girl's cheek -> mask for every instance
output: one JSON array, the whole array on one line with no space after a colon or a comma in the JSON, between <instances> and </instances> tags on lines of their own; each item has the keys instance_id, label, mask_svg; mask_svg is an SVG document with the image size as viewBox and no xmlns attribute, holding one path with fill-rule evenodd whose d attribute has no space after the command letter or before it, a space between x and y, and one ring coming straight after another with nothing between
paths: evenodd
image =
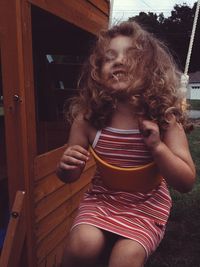
<instances>
[{"instance_id":1,"label":"girl's cheek","mask_svg":"<svg viewBox=\"0 0 200 267\"><path fill-rule=\"evenodd\" d=\"M103 66L101 73L103 77L110 75L109 74L109 66L108 68L107 64Z\"/></svg>"}]
</instances>

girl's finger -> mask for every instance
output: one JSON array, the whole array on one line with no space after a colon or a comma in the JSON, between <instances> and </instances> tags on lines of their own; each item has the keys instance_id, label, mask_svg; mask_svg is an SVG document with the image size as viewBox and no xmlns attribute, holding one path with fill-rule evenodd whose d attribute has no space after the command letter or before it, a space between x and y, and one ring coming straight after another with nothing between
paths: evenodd
<instances>
[{"instance_id":1,"label":"girl's finger","mask_svg":"<svg viewBox=\"0 0 200 267\"><path fill-rule=\"evenodd\" d=\"M75 150L71 150L66 154L63 155L68 156L84 161L86 161L90 158L89 157L83 154L82 153Z\"/></svg>"},{"instance_id":2,"label":"girl's finger","mask_svg":"<svg viewBox=\"0 0 200 267\"><path fill-rule=\"evenodd\" d=\"M67 165L77 165L81 166L85 165L85 161L83 160L78 159L72 156L67 156L65 155L62 160L63 163Z\"/></svg>"},{"instance_id":3,"label":"girl's finger","mask_svg":"<svg viewBox=\"0 0 200 267\"><path fill-rule=\"evenodd\" d=\"M73 146L73 150L75 150L85 155L85 156L89 156L90 154L86 149L78 145L74 145L76 146Z\"/></svg>"},{"instance_id":4,"label":"girl's finger","mask_svg":"<svg viewBox=\"0 0 200 267\"><path fill-rule=\"evenodd\" d=\"M62 162L60 162L59 167L60 169L65 170L73 170L78 168L78 166L76 165L72 165L66 164Z\"/></svg>"}]
</instances>

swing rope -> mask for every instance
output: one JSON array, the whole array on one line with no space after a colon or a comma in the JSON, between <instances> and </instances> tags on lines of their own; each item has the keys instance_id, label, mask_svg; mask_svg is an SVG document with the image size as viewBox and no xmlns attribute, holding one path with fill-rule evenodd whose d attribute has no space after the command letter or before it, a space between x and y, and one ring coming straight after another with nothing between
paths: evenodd
<instances>
[{"instance_id":1,"label":"swing rope","mask_svg":"<svg viewBox=\"0 0 200 267\"><path fill-rule=\"evenodd\" d=\"M196 30L198 19L200 7L200 0L198 0L196 8L196 10L194 18L192 31L189 45L187 57L185 67L184 74L187 75L188 73L189 66L190 62L191 56L194 40Z\"/></svg>"},{"instance_id":2,"label":"swing rope","mask_svg":"<svg viewBox=\"0 0 200 267\"><path fill-rule=\"evenodd\" d=\"M195 35L198 19L200 7L200 0L198 0L197 3L194 19L193 23L192 32L191 34L189 46L187 56L184 73L181 76L181 85L180 89L182 93L185 97L184 101L183 102L183 110L185 110L187 105L186 102L186 98L187 86L189 81L189 77L188 72L191 56L193 46Z\"/></svg>"},{"instance_id":3,"label":"swing rope","mask_svg":"<svg viewBox=\"0 0 200 267\"><path fill-rule=\"evenodd\" d=\"M184 99L183 101L182 108L185 112L187 106L186 101L187 85L188 87L189 77L188 73L191 57L192 51L195 35L198 19L200 7L200 0L197 0L197 4L194 19L193 24L192 31L189 44L187 56L186 60L185 67L183 74L181 76L180 87L180 91L182 94ZM112 16L113 10L114 0L110 0L110 5L109 24L109 28L111 27L112 21Z\"/></svg>"}]
</instances>

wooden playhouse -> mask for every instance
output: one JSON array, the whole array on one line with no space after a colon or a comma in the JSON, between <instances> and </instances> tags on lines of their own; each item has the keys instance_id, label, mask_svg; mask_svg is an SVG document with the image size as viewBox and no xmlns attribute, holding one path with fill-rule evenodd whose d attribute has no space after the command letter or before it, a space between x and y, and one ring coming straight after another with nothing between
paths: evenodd
<instances>
[{"instance_id":1,"label":"wooden playhouse","mask_svg":"<svg viewBox=\"0 0 200 267\"><path fill-rule=\"evenodd\" d=\"M0 7L0 140L0 211L1 229L6 230L10 212L12 211L12 219L15 230L14 235L7 230L5 250L5 240L0 260L5 266L0 267L55 267L60 266L65 239L78 204L83 193L90 182L91 176L94 170L94 163L92 159L88 163L80 180L72 184L66 185L59 181L55 174L56 165L65 147L69 128L63 121L63 107L65 100L77 93L76 82L82 64L89 51L97 33L100 29L108 27L109 11L109 1L103 0L0 0ZM11 210L15 202L14 210Z\"/></svg>"}]
</instances>

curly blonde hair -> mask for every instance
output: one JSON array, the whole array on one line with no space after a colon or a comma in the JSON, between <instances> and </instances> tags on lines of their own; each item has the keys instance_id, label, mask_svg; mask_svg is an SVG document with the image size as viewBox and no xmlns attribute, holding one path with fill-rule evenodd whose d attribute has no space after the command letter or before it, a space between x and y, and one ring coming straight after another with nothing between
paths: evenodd
<instances>
[{"instance_id":1,"label":"curly blonde hair","mask_svg":"<svg viewBox=\"0 0 200 267\"><path fill-rule=\"evenodd\" d=\"M161 130L165 130L168 125L167 114L172 112L175 116L177 121L181 123L186 128L187 122L187 118L182 106L183 100L183 96L180 92L180 80L181 74L176 65L168 49L165 44L156 38L150 33L145 30L137 22L123 22L107 30L100 33L89 59L84 66L78 85L80 92L79 96L74 98L68 114L72 120L81 112L86 120L97 129L108 126L116 107L117 101L123 97L123 92L113 92L105 89L101 81L101 69L105 59L105 52L108 45L112 38L122 35L131 38L134 49L134 56L130 56L126 63L129 67L130 85L126 91L126 96L133 108L133 112L143 117L157 122Z\"/></svg>"}]
</instances>

